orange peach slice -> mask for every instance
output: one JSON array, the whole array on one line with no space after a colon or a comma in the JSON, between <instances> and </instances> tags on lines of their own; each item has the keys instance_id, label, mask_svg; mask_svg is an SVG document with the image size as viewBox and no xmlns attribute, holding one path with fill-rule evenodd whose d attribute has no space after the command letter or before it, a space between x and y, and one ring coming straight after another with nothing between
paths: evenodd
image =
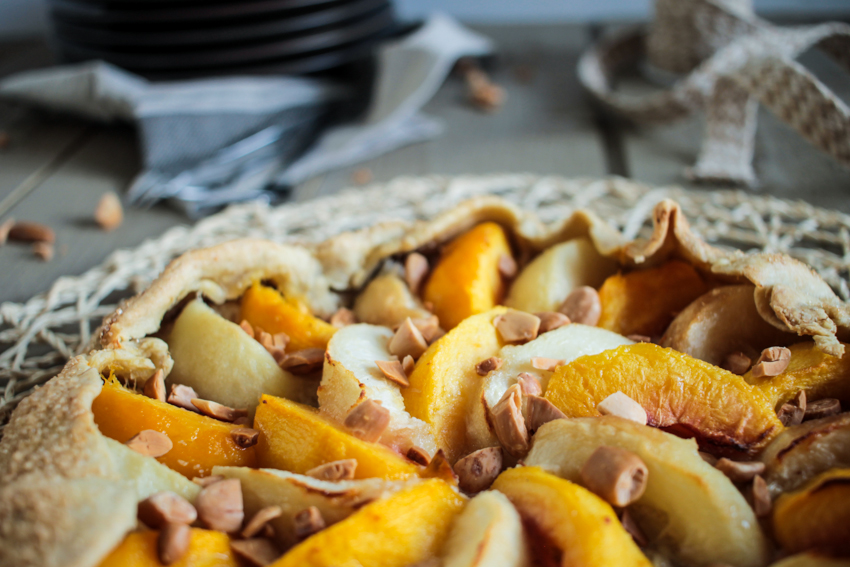
<instances>
[{"instance_id":1,"label":"orange peach slice","mask_svg":"<svg viewBox=\"0 0 850 567\"><path fill-rule=\"evenodd\" d=\"M826 398L838 398L844 407L850 406L850 382L847 378L850 373L850 353L847 348L841 358L819 351L814 342L805 342L789 346L791 357L788 367L782 374L775 376L753 377L751 371L744 375L744 379L761 391L777 408L794 398L800 390L805 390L810 401Z\"/></svg>"},{"instance_id":2,"label":"orange peach slice","mask_svg":"<svg viewBox=\"0 0 850 567\"><path fill-rule=\"evenodd\" d=\"M596 406L610 395L620 391L639 403L647 412L648 424L690 437L694 436L701 445L713 451L731 455L755 455L783 428L772 405L759 390L746 383L743 378L717 367L675 351L649 343L638 343L579 358L557 369L550 382L545 397L569 417L592 417L601 415Z\"/></svg>"},{"instance_id":3,"label":"orange peach slice","mask_svg":"<svg viewBox=\"0 0 850 567\"><path fill-rule=\"evenodd\" d=\"M798 491L782 495L775 503L773 522L776 539L785 550L793 553L813 549L817 549L843 556L850 554L850 469L834 469L823 473L813 479Z\"/></svg>"},{"instance_id":4,"label":"orange peach slice","mask_svg":"<svg viewBox=\"0 0 850 567\"><path fill-rule=\"evenodd\" d=\"M256 283L244 293L241 302L241 318L256 327L271 334L284 333L289 337L290 341L287 347L288 352L309 348L326 348L328 342L337 329L328 323L313 316L305 306L291 298L285 297L275 289Z\"/></svg>"},{"instance_id":5,"label":"orange peach slice","mask_svg":"<svg viewBox=\"0 0 850 567\"><path fill-rule=\"evenodd\" d=\"M181 558L172 564L172 567L239 567L230 547L230 538L224 533L200 529L192 527L189 548ZM159 532L155 531L129 533L120 545L116 548L101 562L99 567L161 567L157 552L157 541Z\"/></svg>"},{"instance_id":6,"label":"orange peach slice","mask_svg":"<svg viewBox=\"0 0 850 567\"><path fill-rule=\"evenodd\" d=\"M605 281L599 291L602 313L597 326L625 335L636 334L651 336L659 336L663 334L676 315L708 290L708 286L692 266L681 261L674 260L653 268L612 276Z\"/></svg>"},{"instance_id":7,"label":"orange peach slice","mask_svg":"<svg viewBox=\"0 0 850 567\"><path fill-rule=\"evenodd\" d=\"M496 354L502 344L493 322L495 317L506 312L505 308L499 307L466 319L429 348L419 360L409 378L410 386L401 390L405 405L412 416L428 423L438 447L444 450L450 463L473 451L488 446L476 444L467 432L467 419L477 418L480 422L478 429L487 429L485 416L472 413L473 405L479 402L478 391L483 379L474 369L477 363Z\"/></svg>"},{"instance_id":8,"label":"orange peach slice","mask_svg":"<svg viewBox=\"0 0 850 567\"><path fill-rule=\"evenodd\" d=\"M302 474L313 468L328 462L346 459L356 459L358 464L354 474L357 479L376 477L391 479L400 479L414 476L420 471L418 467L384 445L363 441L346 432L319 414L317 410L285 399L264 395L256 413L254 427L261 432L256 449L259 466L284 470Z\"/></svg>"},{"instance_id":9,"label":"orange peach slice","mask_svg":"<svg viewBox=\"0 0 850 567\"><path fill-rule=\"evenodd\" d=\"M504 293L504 284L499 269L500 258L504 255L511 256L511 250L504 229L496 223L488 222L479 225L458 237L447 246L424 287L423 296L424 301L432 303L441 325L446 330L452 329L469 316L489 310L500 302Z\"/></svg>"},{"instance_id":10,"label":"orange peach slice","mask_svg":"<svg viewBox=\"0 0 850 567\"><path fill-rule=\"evenodd\" d=\"M417 484L392 496L369 504L344 520L316 534L293 548L272 566L275 567L329 567L333 566L378 565L385 567L406 567L434 557L444 542L454 519L464 506L465 499L446 483L437 479L430 479Z\"/></svg>"},{"instance_id":11,"label":"orange peach slice","mask_svg":"<svg viewBox=\"0 0 850 567\"><path fill-rule=\"evenodd\" d=\"M173 444L173 449L156 460L189 478L208 476L214 466L256 466L255 448L240 448L231 436L231 431L242 426L222 422L133 392L109 379L93 403L92 408L95 422L104 435L123 443L143 430L154 430L167 435Z\"/></svg>"},{"instance_id":12,"label":"orange peach slice","mask_svg":"<svg viewBox=\"0 0 850 567\"><path fill-rule=\"evenodd\" d=\"M616 565L622 567L635 566L650 567L651 563L643 554L620 523L612 507L594 494L578 485L545 472L537 467L520 467L504 471L496 480L492 488L506 495L519 512L531 540L529 545L535 565L549 565L599 567Z\"/></svg>"}]
</instances>

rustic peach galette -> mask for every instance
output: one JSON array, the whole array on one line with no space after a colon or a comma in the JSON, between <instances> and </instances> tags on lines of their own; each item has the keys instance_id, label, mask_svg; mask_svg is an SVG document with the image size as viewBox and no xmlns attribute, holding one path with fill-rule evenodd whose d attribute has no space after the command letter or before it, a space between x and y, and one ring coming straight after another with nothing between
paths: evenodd
<instances>
[{"instance_id":1,"label":"rustic peach galette","mask_svg":"<svg viewBox=\"0 0 850 567\"><path fill-rule=\"evenodd\" d=\"M382 225L307 247L244 239L187 254L173 262L147 291L129 300L103 322L99 350L72 359L61 374L19 404L0 442L0 566L278 566L689 566L846 565L850 550L850 413L850 357L841 341L850 330L850 310L810 268L784 255L727 252L699 241L673 201L656 206L652 238L628 243L592 214L580 212L553 228L495 198L480 198L426 223Z\"/></svg>"}]
</instances>

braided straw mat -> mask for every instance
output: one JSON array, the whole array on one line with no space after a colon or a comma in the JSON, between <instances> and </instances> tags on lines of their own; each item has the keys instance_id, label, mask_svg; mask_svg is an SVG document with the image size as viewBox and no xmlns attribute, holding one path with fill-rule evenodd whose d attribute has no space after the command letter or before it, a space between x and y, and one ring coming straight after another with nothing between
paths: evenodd
<instances>
[{"instance_id":1,"label":"braided straw mat","mask_svg":"<svg viewBox=\"0 0 850 567\"><path fill-rule=\"evenodd\" d=\"M145 289L171 259L189 250L245 236L262 237L277 241L321 241L337 233L368 227L383 221L427 219L473 196L492 193L538 214L543 222L559 221L581 207L594 211L629 238L649 235L653 205L667 196L679 202L695 229L705 240L723 246L785 252L813 266L846 302L850 297L850 215L767 196L756 196L740 191L696 191L673 187L651 187L620 178L596 179L569 179L518 174L490 176L399 178L386 184L344 191L335 195L303 203L272 207L258 203L233 206L190 227L176 227L134 249L116 251L103 263L80 276L59 278L48 292L23 303L4 303L0 308L2 318L0 366L0 423L5 423L13 407L32 390L58 373L69 358L91 348L93 335L103 317L114 310L119 300Z\"/></svg>"}]
</instances>

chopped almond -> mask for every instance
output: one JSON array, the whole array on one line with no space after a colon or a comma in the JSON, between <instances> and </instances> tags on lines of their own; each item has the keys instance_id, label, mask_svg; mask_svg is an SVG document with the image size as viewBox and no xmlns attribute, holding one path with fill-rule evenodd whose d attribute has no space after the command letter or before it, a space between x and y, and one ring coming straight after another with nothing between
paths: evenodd
<instances>
[{"instance_id":1,"label":"chopped almond","mask_svg":"<svg viewBox=\"0 0 850 567\"><path fill-rule=\"evenodd\" d=\"M144 387L144 394L153 399L164 402L166 401L166 389L162 369L157 369L153 376L146 381Z\"/></svg>"},{"instance_id":2,"label":"chopped almond","mask_svg":"<svg viewBox=\"0 0 850 567\"><path fill-rule=\"evenodd\" d=\"M512 310L497 317L494 321L494 323L499 334L505 342L513 343L526 342L530 341L537 337L540 323L540 319L534 315L524 312Z\"/></svg>"},{"instance_id":3,"label":"chopped almond","mask_svg":"<svg viewBox=\"0 0 850 567\"><path fill-rule=\"evenodd\" d=\"M253 539L235 540L231 540L230 543L231 548L235 555L245 561L253 567L265 567L275 562L282 555L275 544L267 539L259 538L251 538Z\"/></svg>"},{"instance_id":4,"label":"chopped almond","mask_svg":"<svg viewBox=\"0 0 850 567\"><path fill-rule=\"evenodd\" d=\"M756 475L753 479L752 491L753 507L755 513L757 517L762 518L770 514L772 507L772 500L766 482L760 475Z\"/></svg>"},{"instance_id":5,"label":"chopped almond","mask_svg":"<svg viewBox=\"0 0 850 567\"><path fill-rule=\"evenodd\" d=\"M52 244L43 242L37 242L33 244L32 250L34 255L45 262L49 262L53 258L54 254L54 248Z\"/></svg>"},{"instance_id":6,"label":"chopped almond","mask_svg":"<svg viewBox=\"0 0 850 567\"><path fill-rule=\"evenodd\" d=\"M353 311L344 307L340 307L329 319L329 323L336 328L340 328L357 323L357 319Z\"/></svg>"},{"instance_id":7,"label":"chopped almond","mask_svg":"<svg viewBox=\"0 0 850 567\"><path fill-rule=\"evenodd\" d=\"M624 507L638 500L643 494L647 486L648 469L643 461L635 454L619 447L601 446L594 451L582 467L580 473L584 486L614 506Z\"/></svg>"},{"instance_id":8,"label":"chopped almond","mask_svg":"<svg viewBox=\"0 0 850 567\"><path fill-rule=\"evenodd\" d=\"M213 475L205 477L196 477L192 479L192 482L202 487L206 487L217 482L224 480L224 477L219 475Z\"/></svg>"},{"instance_id":9,"label":"chopped almond","mask_svg":"<svg viewBox=\"0 0 850 567\"><path fill-rule=\"evenodd\" d=\"M22 222L18 221L10 228L7 236L9 240L23 242L42 242L50 244L55 243L55 232L49 227L40 223L28 222Z\"/></svg>"},{"instance_id":10,"label":"chopped almond","mask_svg":"<svg viewBox=\"0 0 850 567\"><path fill-rule=\"evenodd\" d=\"M784 347L770 347L763 350L752 369L752 376L756 378L767 376L776 376L784 372L790 362L791 353L789 349Z\"/></svg>"},{"instance_id":11,"label":"chopped almond","mask_svg":"<svg viewBox=\"0 0 850 567\"><path fill-rule=\"evenodd\" d=\"M408 355L403 358L402 363L402 367L404 372L406 376L410 376L414 370L415 366L415 362L412 356Z\"/></svg>"},{"instance_id":12,"label":"chopped almond","mask_svg":"<svg viewBox=\"0 0 850 567\"><path fill-rule=\"evenodd\" d=\"M498 262L498 271L503 278L510 279L516 276L518 269L517 264L513 257L510 254L504 253L500 255Z\"/></svg>"},{"instance_id":13,"label":"chopped almond","mask_svg":"<svg viewBox=\"0 0 850 567\"><path fill-rule=\"evenodd\" d=\"M430 461L425 470L420 473L421 478L437 478L456 485L458 479L456 474L446 457L445 453L442 449L438 449L436 453Z\"/></svg>"},{"instance_id":14,"label":"chopped almond","mask_svg":"<svg viewBox=\"0 0 850 567\"><path fill-rule=\"evenodd\" d=\"M248 412L247 409L236 409L208 400L195 398L191 400L193 405L204 415L226 422L232 422L241 417L247 416Z\"/></svg>"},{"instance_id":15,"label":"chopped almond","mask_svg":"<svg viewBox=\"0 0 850 567\"><path fill-rule=\"evenodd\" d=\"M294 516L294 520L295 534L298 539L304 539L320 531L326 527L326 524L319 509L314 506L310 507L298 513Z\"/></svg>"},{"instance_id":16,"label":"chopped almond","mask_svg":"<svg viewBox=\"0 0 850 567\"><path fill-rule=\"evenodd\" d=\"M841 413L841 404L838 399L830 398L826 398L807 404L805 411L804 418L805 420L818 419Z\"/></svg>"},{"instance_id":17,"label":"chopped almond","mask_svg":"<svg viewBox=\"0 0 850 567\"><path fill-rule=\"evenodd\" d=\"M601 303L598 292L594 288L587 286L582 286L571 292L567 297L559 308L558 311L566 315L572 322L591 326L595 326L598 322L601 315Z\"/></svg>"},{"instance_id":18,"label":"chopped almond","mask_svg":"<svg viewBox=\"0 0 850 567\"><path fill-rule=\"evenodd\" d=\"M807 395L805 390L800 390L794 399L794 403L805 412L807 405Z\"/></svg>"},{"instance_id":19,"label":"chopped almond","mask_svg":"<svg viewBox=\"0 0 850 567\"><path fill-rule=\"evenodd\" d=\"M388 427L390 420L390 412L378 402L370 399L363 402L354 407L349 413L345 420L344 424L351 432L355 436L365 441L374 442L378 441L383 433Z\"/></svg>"},{"instance_id":20,"label":"chopped almond","mask_svg":"<svg viewBox=\"0 0 850 567\"><path fill-rule=\"evenodd\" d=\"M445 332L439 325L439 318L435 315L423 318L412 318L411 321L415 327L419 330L426 342L430 344L445 334Z\"/></svg>"},{"instance_id":21,"label":"chopped almond","mask_svg":"<svg viewBox=\"0 0 850 567\"><path fill-rule=\"evenodd\" d=\"M653 341L651 337L645 335L637 334L629 334L626 338L634 342L639 343L652 343Z\"/></svg>"},{"instance_id":22,"label":"chopped almond","mask_svg":"<svg viewBox=\"0 0 850 567\"><path fill-rule=\"evenodd\" d=\"M375 361L376 364L386 378L391 381L403 387L409 387L409 382L407 376L403 368L402 363L396 360L397 361Z\"/></svg>"},{"instance_id":23,"label":"chopped almond","mask_svg":"<svg viewBox=\"0 0 850 567\"><path fill-rule=\"evenodd\" d=\"M414 360L419 358L428 348L428 344L420 330L413 323L409 316L399 327L390 341L388 347L389 352L401 358L410 355Z\"/></svg>"},{"instance_id":24,"label":"chopped almond","mask_svg":"<svg viewBox=\"0 0 850 567\"><path fill-rule=\"evenodd\" d=\"M798 406L786 403L785 402L777 413L777 416L784 426L787 427L797 425L803 422L805 416L806 410Z\"/></svg>"},{"instance_id":25,"label":"chopped almond","mask_svg":"<svg viewBox=\"0 0 850 567\"><path fill-rule=\"evenodd\" d=\"M273 335L265 331L260 331L257 339L260 343L274 358L280 365L286 355L285 351L290 339L285 333L277 333Z\"/></svg>"},{"instance_id":26,"label":"chopped almond","mask_svg":"<svg viewBox=\"0 0 850 567\"><path fill-rule=\"evenodd\" d=\"M514 385L509 388L492 410L492 421L495 434L503 448L512 455L519 458L527 453L529 446L529 435L521 410L521 390L519 385Z\"/></svg>"},{"instance_id":27,"label":"chopped almond","mask_svg":"<svg viewBox=\"0 0 850 567\"><path fill-rule=\"evenodd\" d=\"M488 489L501 471L503 460L501 447L490 447L476 451L457 461L453 469L458 476L460 489L467 493L472 494Z\"/></svg>"},{"instance_id":28,"label":"chopped almond","mask_svg":"<svg viewBox=\"0 0 850 567\"><path fill-rule=\"evenodd\" d=\"M268 506L259 510L251 519L241 533L244 538L251 538L262 531L269 521L279 517L282 515L282 510L280 506Z\"/></svg>"},{"instance_id":29,"label":"chopped almond","mask_svg":"<svg viewBox=\"0 0 850 567\"><path fill-rule=\"evenodd\" d=\"M137 510L139 520L152 529L159 529L168 523L189 525L197 519L197 512L193 505L182 497L175 493L167 491L160 491L139 502Z\"/></svg>"},{"instance_id":30,"label":"chopped almond","mask_svg":"<svg viewBox=\"0 0 850 567\"><path fill-rule=\"evenodd\" d=\"M320 348L308 348L292 352L286 355L279 363L281 368L293 374L300 375L304 375L311 374L320 370L324 362L325 351Z\"/></svg>"},{"instance_id":31,"label":"chopped almond","mask_svg":"<svg viewBox=\"0 0 850 567\"><path fill-rule=\"evenodd\" d=\"M606 398L598 404L597 409L602 415L611 415L634 421L643 425L647 425L647 414L643 407L636 401L619 391L617 391Z\"/></svg>"},{"instance_id":32,"label":"chopped almond","mask_svg":"<svg viewBox=\"0 0 850 567\"><path fill-rule=\"evenodd\" d=\"M517 383L520 387L523 396L538 396L542 394L542 386L538 378L532 374L523 372L518 375L517 379Z\"/></svg>"},{"instance_id":33,"label":"chopped almond","mask_svg":"<svg viewBox=\"0 0 850 567\"><path fill-rule=\"evenodd\" d=\"M542 334L570 324L570 319L564 314L556 312L541 312L533 314L541 320L538 333Z\"/></svg>"},{"instance_id":34,"label":"chopped almond","mask_svg":"<svg viewBox=\"0 0 850 567\"><path fill-rule=\"evenodd\" d=\"M531 363L534 368L544 370L550 371L554 371L557 367L563 365L566 361L562 359L556 359L541 357L534 357L531 359Z\"/></svg>"},{"instance_id":35,"label":"chopped almond","mask_svg":"<svg viewBox=\"0 0 850 567\"><path fill-rule=\"evenodd\" d=\"M231 430L230 434L236 445L244 449L251 447L257 444L259 437L259 431L252 428L239 428Z\"/></svg>"},{"instance_id":36,"label":"chopped almond","mask_svg":"<svg viewBox=\"0 0 850 567\"><path fill-rule=\"evenodd\" d=\"M427 451L417 446L412 446L407 450L406 455L407 458L412 461L423 466L427 466L431 463L431 458Z\"/></svg>"},{"instance_id":37,"label":"chopped almond","mask_svg":"<svg viewBox=\"0 0 850 567\"><path fill-rule=\"evenodd\" d=\"M121 202L119 198L115 193L110 191L104 194L99 201L94 213L94 219L99 226L106 231L111 231L120 226L123 220L123 210Z\"/></svg>"},{"instance_id":38,"label":"chopped almond","mask_svg":"<svg viewBox=\"0 0 850 567\"><path fill-rule=\"evenodd\" d=\"M530 432L534 432L546 423L559 419L566 419L566 415L548 400L537 395L528 395L527 401L528 428Z\"/></svg>"},{"instance_id":39,"label":"chopped almond","mask_svg":"<svg viewBox=\"0 0 850 567\"><path fill-rule=\"evenodd\" d=\"M248 321L243 319L239 324L243 331L247 334L252 338L255 338L255 333L252 325Z\"/></svg>"},{"instance_id":40,"label":"chopped almond","mask_svg":"<svg viewBox=\"0 0 850 567\"><path fill-rule=\"evenodd\" d=\"M193 399L197 399L199 397L196 391L192 387L177 384L173 384L167 400L168 403L197 413L201 413L192 402Z\"/></svg>"},{"instance_id":41,"label":"chopped almond","mask_svg":"<svg viewBox=\"0 0 850 567\"><path fill-rule=\"evenodd\" d=\"M734 352L727 355L721 367L737 375L743 375L748 371L752 364L751 358L742 352Z\"/></svg>"},{"instance_id":42,"label":"chopped almond","mask_svg":"<svg viewBox=\"0 0 850 567\"><path fill-rule=\"evenodd\" d=\"M405 280L411 292L417 294L429 271L429 263L425 256L417 252L413 252L405 258Z\"/></svg>"},{"instance_id":43,"label":"chopped almond","mask_svg":"<svg viewBox=\"0 0 850 567\"><path fill-rule=\"evenodd\" d=\"M356 459L344 459L323 464L306 471L305 475L321 480L332 481L349 480L353 479L357 467L357 463Z\"/></svg>"},{"instance_id":44,"label":"chopped almond","mask_svg":"<svg viewBox=\"0 0 850 567\"><path fill-rule=\"evenodd\" d=\"M765 464L757 461L733 461L727 458L720 458L714 466L731 480L738 483L750 482L755 476L764 472L765 468Z\"/></svg>"},{"instance_id":45,"label":"chopped almond","mask_svg":"<svg viewBox=\"0 0 850 567\"><path fill-rule=\"evenodd\" d=\"M179 561L188 551L191 539L191 530L189 526L181 523L182 524L166 524L159 533L157 540L157 553L160 563L167 566Z\"/></svg>"},{"instance_id":46,"label":"chopped almond","mask_svg":"<svg viewBox=\"0 0 850 567\"><path fill-rule=\"evenodd\" d=\"M229 533L236 532L241 528L244 516L241 482L237 479L225 479L203 488L196 499L196 506L199 518L204 525L211 529Z\"/></svg>"},{"instance_id":47,"label":"chopped almond","mask_svg":"<svg viewBox=\"0 0 850 567\"><path fill-rule=\"evenodd\" d=\"M164 434L154 430L143 430L125 443L127 447L143 455L150 456L156 458L163 456L171 450L173 446L172 441Z\"/></svg>"},{"instance_id":48,"label":"chopped almond","mask_svg":"<svg viewBox=\"0 0 850 567\"><path fill-rule=\"evenodd\" d=\"M476 373L482 376L486 375L490 372L498 369L502 366L503 362L502 358L495 357L491 357L480 362L476 366Z\"/></svg>"}]
</instances>

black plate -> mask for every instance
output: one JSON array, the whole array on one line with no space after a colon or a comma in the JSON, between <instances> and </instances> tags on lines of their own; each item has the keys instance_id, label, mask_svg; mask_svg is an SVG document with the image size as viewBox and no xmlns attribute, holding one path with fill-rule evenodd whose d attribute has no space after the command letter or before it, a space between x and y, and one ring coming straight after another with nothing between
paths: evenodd
<instances>
[{"instance_id":1,"label":"black plate","mask_svg":"<svg viewBox=\"0 0 850 567\"><path fill-rule=\"evenodd\" d=\"M257 64L271 60L294 57L337 48L385 34L393 26L394 17L391 5L387 5L375 12L344 27L278 40L241 44L222 48L166 50L159 52L131 52L108 49L99 49L80 45L57 38L56 43L65 58L72 61L101 59L127 69L138 71L155 71L162 72L192 68L201 69L215 67Z\"/></svg>"},{"instance_id":2,"label":"black plate","mask_svg":"<svg viewBox=\"0 0 850 567\"><path fill-rule=\"evenodd\" d=\"M94 25L135 25L152 23L184 25L188 22L197 21L224 20L284 13L305 12L336 4L346 4L349 2L337 0L249 0L242 2L234 0L216 3L206 2L201 3L176 1L165 4L166 0L141 3L120 2L116 5L90 3L79 0L50 0L51 15L65 22Z\"/></svg>"},{"instance_id":3,"label":"black plate","mask_svg":"<svg viewBox=\"0 0 850 567\"><path fill-rule=\"evenodd\" d=\"M321 28L342 26L349 20L356 19L378 9L387 7L387 0L356 0L349 3L291 17L280 16L276 19L271 17L263 18L251 23L164 31L152 25L150 31L122 31L69 24L58 18L54 19L54 31L60 39L75 45L111 48L121 51L132 48L217 45L275 37L279 38Z\"/></svg>"}]
</instances>

